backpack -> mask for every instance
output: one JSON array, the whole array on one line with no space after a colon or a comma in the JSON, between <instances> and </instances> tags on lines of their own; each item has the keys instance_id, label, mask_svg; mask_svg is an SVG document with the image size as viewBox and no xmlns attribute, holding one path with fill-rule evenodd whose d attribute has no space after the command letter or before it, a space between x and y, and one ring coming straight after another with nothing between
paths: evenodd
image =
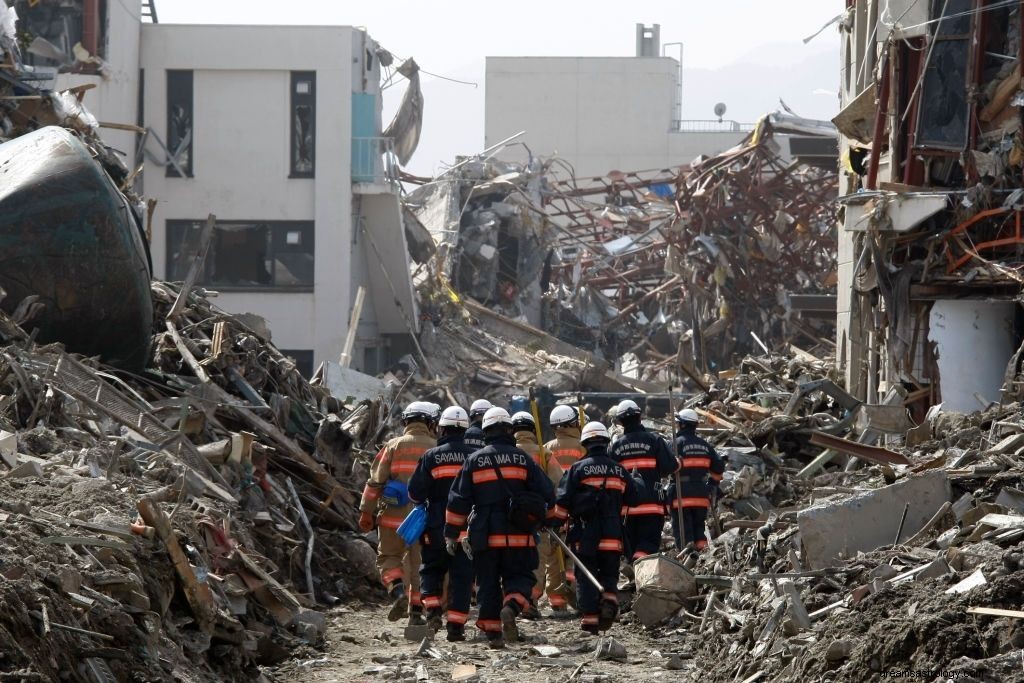
<instances>
[{"instance_id":1,"label":"backpack","mask_svg":"<svg viewBox=\"0 0 1024 683\"><path fill-rule=\"evenodd\" d=\"M494 469L505 490L506 494L510 497L508 509L508 516L510 524L520 532L529 533L534 533L538 531L545 521L547 516L547 504L545 499L541 494L527 490L514 493L510 490L501 472L501 467L497 465Z\"/></svg>"}]
</instances>

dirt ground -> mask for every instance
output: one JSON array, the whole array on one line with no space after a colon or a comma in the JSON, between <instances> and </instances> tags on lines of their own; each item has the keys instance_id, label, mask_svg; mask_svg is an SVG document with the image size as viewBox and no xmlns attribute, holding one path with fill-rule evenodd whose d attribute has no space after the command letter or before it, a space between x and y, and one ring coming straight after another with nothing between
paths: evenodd
<instances>
[{"instance_id":1,"label":"dirt ground","mask_svg":"<svg viewBox=\"0 0 1024 683\"><path fill-rule=\"evenodd\" d=\"M523 641L497 651L489 650L484 639L475 628L466 628L471 640L460 643L448 643L441 632L421 655L421 641L411 642L403 637L403 623L387 623L383 606L351 604L328 612L328 625L323 650L308 648L289 661L272 670L263 670L267 678L280 683L299 681L450 681L455 668L460 665L475 665L479 678L470 680L493 682L523 681L526 677L533 683L575 680L590 683L622 681L687 680L693 663L682 652L682 634L659 635L656 640L643 633L628 613L608 634L626 648L626 662L600 660L593 656L602 639L585 634L579 628L578 619L554 619L546 609L540 621L520 621Z\"/></svg>"}]
</instances>

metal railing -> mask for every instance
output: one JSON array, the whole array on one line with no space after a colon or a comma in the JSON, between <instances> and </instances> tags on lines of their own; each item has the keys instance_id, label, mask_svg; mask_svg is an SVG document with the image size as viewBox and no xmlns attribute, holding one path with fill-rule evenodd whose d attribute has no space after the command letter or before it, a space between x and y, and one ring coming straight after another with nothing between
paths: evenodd
<instances>
[{"instance_id":1,"label":"metal railing","mask_svg":"<svg viewBox=\"0 0 1024 683\"><path fill-rule=\"evenodd\" d=\"M399 187L399 169L398 162L393 150L393 139L389 137L353 137L352 142L352 161L351 174L353 183L382 184L390 185L394 188Z\"/></svg>"},{"instance_id":2,"label":"metal railing","mask_svg":"<svg viewBox=\"0 0 1024 683\"><path fill-rule=\"evenodd\" d=\"M673 130L679 132L751 132L754 128L755 124L749 123L741 123L730 120L675 120L673 123Z\"/></svg>"}]
</instances>

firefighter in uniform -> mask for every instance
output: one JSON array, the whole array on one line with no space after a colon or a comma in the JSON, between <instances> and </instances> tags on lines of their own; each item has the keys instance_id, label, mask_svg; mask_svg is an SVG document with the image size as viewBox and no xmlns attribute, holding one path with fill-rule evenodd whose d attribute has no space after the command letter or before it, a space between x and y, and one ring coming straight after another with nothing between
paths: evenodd
<instances>
[{"instance_id":1,"label":"firefighter in uniform","mask_svg":"<svg viewBox=\"0 0 1024 683\"><path fill-rule=\"evenodd\" d=\"M692 409L683 409L675 417L677 427L675 451L680 463L680 484L681 492L677 494L674 481L667 486L665 498L669 505L676 548L681 550L685 544L692 543L699 552L707 547L705 524L708 512L716 497L724 471L724 462L711 445L696 433L700 416ZM682 538L678 527L679 509L682 510L683 525Z\"/></svg>"},{"instance_id":2,"label":"firefighter in uniform","mask_svg":"<svg viewBox=\"0 0 1024 683\"><path fill-rule=\"evenodd\" d=\"M492 407L491 403L485 399L478 399L472 403L469 413L470 422L470 426L463 438L465 445L473 451L482 448L486 445L483 432L481 426L484 414Z\"/></svg>"},{"instance_id":3,"label":"firefighter in uniform","mask_svg":"<svg viewBox=\"0 0 1024 683\"><path fill-rule=\"evenodd\" d=\"M580 443L580 433L579 414L576 409L568 405L556 405L549 415L549 423L556 437L544 445L545 452L557 465L563 474L576 462L585 455L586 451ZM552 546L545 569L548 576L548 586L555 586L572 584L576 578L573 570L572 563L565 558L560 547ZM558 613L566 607L564 597L559 605L552 604L552 608ZM559 480L554 482L556 487Z\"/></svg>"},{"instance_id":4,"label":"firefighter in uniform","mask_svg":"<svg viewBox=\"0 0 1024 683\"><path fill-rule=\"evenodd\" d=\"M588 454L569 468L558 488L553 516L560 520L569 519L567 541L584 565L601 583L600 592L586 576L579 576L577 583L577 605L582 614L582 630L595 635L610 628L618 613L617 586L620 560L623 552L623 527L620 514L622 506L637 504L637 491L633 478L624 468L607 455L611 435L601 422L590 422L582 429L582 442Z\"/></svg>"},{"instance_id":5,"label":"firefighter in uniform","mask_svg":"<svg viewBox=\"0 0 1024 683\"><path fill-rule=\"evenodd\" d=\"M387 619L397 622L408 613L410 624L422 624L423 620L419 591L420 548L418 543L408 547L396 532L413 505L408 500L408 483L422 455L436 445L435 428L439 415L438 405L417 401L408 405L402 413L404 434L387 442L374 458L370 475L363 492L360 504L359 528L366 533L377 526L379 535L377 566L381 579L393 602Z\"/></svg>"},{"instance_id":6,"label":"firefighter in uniform","mask_svg":"<svg viewBox=\"0 0 1024 683\"><path fill-rule=\"evenodd\" d=\"M540 533L538 544L539 562L535 573L536 581L532 594L533 605L529 611L531 617L540 616L535 610L541 596L546 592L550 606L555 612L565 611L567 602L566 598L557 591L564 585L561 567L550 537L545 533ZM516 446L528 454L540 467L548 477L553 487L557 487L563 476L563 470L550 454L538 444L536 424L532 415L524 410L511 416Z\"/></svg>"},{"instance_id":7,"label":"firefighter in uniform","mask_svg":"<svg viewBox=\"0 0 1024 683\"><path fill-rule=\"evenodd\" d=\"M468 456L450 492L446 515L445 537L447 550L453 554L457 552L457 540L468 524L468 544L477 579L478 627L485 633L492 648L504 648L505 642L518 640L517 616L529 606L538 559L536 547L536 528L524 528L513 523L513 510L530 509L535 523L543 523L549 508L553 508L553 490L549 480L531 458L515 445L510 415L503 408L493 407L485 415L481 425L488 445Z\"/></svg>"},{"instance_id":8,"label":"firefighter in uniform","mask_svg":"<svg viewBox=\"0 0 1024 683\"><path fill-rule=\"evenodd\" d=\"M641 423L641 411L633 400L623 400L616 408L616 421L622 425L623 433L611 446L609 455L629 473L638 475L642 481L636 504L625 506L621 512L626 519L626 556L631 561L660 551L665 509L659 497L661 479L677 470L678 464L662 437L646 429Z\"/></svg>"},{"instance_id":9,"label":"firefighter in uniform","mask_svg":"<svg viewBox=\"0 0 1024 683\"><path fill-rule=\"evenodd\" d=\"M463 437L469 425L468 413L460 406L450 406L440 416L438 445L424 453L409 483L409 498L415 504L426 504L427 521L422 540L422 563L419 569L423 604L428 624L435 633L440 629L443 614L447 611L447 641L454 642L465 640L465 624L469 615L474 575L471 561L459 546L453 556L446 551L444 533L445 513L450 489L466 458L473 450L464 444ZM442 605L446 575L448 579L448 605Z\"/></svg>"}]
</instances>

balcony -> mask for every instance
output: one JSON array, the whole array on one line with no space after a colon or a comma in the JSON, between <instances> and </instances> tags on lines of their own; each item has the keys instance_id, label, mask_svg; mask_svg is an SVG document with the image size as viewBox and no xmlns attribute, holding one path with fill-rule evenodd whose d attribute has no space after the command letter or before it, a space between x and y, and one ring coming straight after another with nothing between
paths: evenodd
<instances>
[{"instance_id":1,"label":"balcony","mask_svg":"<svg viewBox=\"0 0 1024 683\"><path fill-rule=\"evenodd\" d=\"M400 191L399 166L393 151L393 139L388 137L352 137L352 156L351 175L354 193L361 194L397 193Z\"/></svg>"},{"instance_id":2,"label":"balcony","mask_svg":"<svg viewBox=\"0 0 1024 683\"><path fill-rule=\"evenodd\" d=\"M754 129L755 124L747 123L741 123L730 120L675 120L673 123L673 131L677 132L692 133L732 133L749 132Z\"/></svg>"}]
</instances>

